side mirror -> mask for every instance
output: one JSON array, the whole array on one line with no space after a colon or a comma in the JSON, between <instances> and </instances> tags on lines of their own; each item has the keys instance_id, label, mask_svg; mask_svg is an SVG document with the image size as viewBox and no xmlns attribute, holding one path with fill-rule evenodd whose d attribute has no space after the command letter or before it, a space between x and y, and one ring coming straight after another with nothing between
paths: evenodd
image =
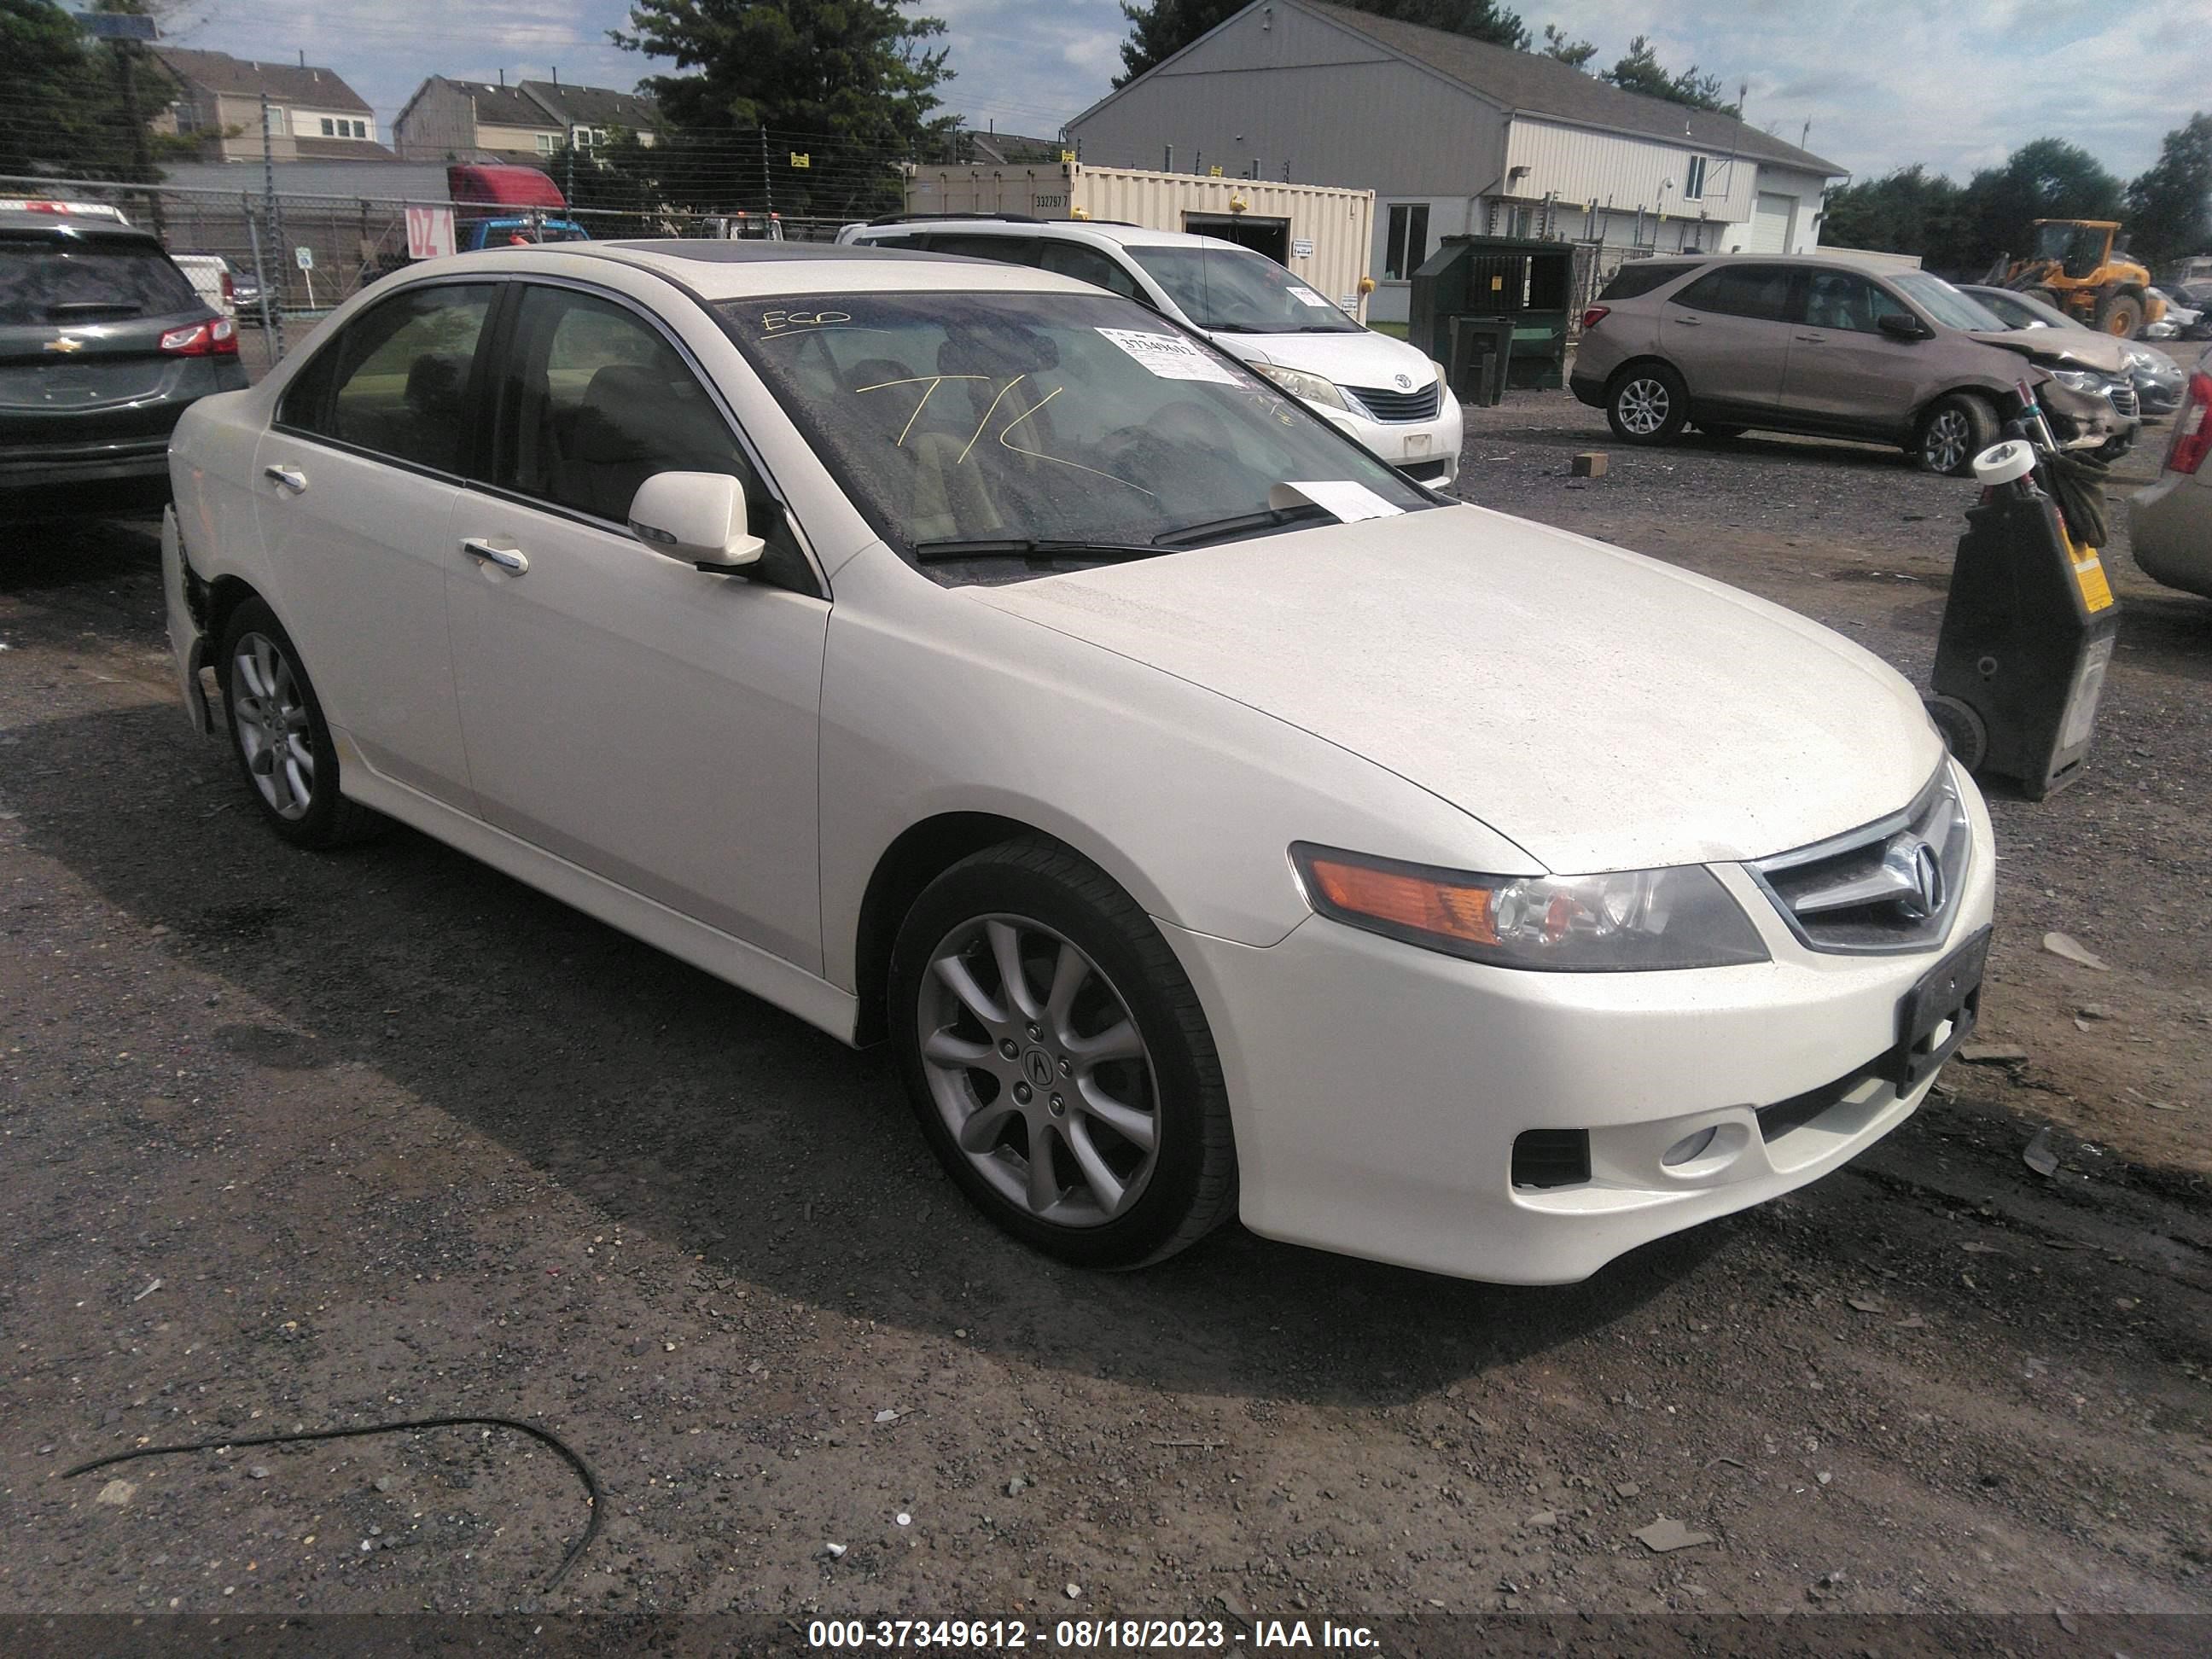
<instances>
[{"instance_id":1,"label":"side mirror","mask_svg":"<svg viewBox=\"0 0 2212 1659\"><path fill-rule=\"evenodd\" d=\"M634 496L629 516L629 527L650 550L688 562L709 574L730 574L757 562L764 552L765 541L747 532L746 505L741 483L729 473L665 471L648 477Z\"/></svg>"},{"instance_id":2,"label":"side mirror","mask_svg":"<svg viewBox=\"0 0 2212 1659\"><path fill-rule=\"evenodd\" d=\"M1915 317L1904 313L1890 312L1882 313L1877 319L1877 326L1881 331L1893 337L1903 340L1916 340L1926 337L1927 331Z\"/></svg>"}]
</instances>

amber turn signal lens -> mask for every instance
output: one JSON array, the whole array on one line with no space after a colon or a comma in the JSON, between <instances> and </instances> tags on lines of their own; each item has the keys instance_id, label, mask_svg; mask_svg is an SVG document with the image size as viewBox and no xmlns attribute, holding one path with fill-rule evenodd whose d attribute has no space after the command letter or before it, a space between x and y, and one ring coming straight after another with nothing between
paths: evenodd
<instances>
[{"instance_id":1,"label":"amber turn signal lens","mask_svg":"<svg viewBox=\"0 0 2212 1659\"><path fill-rule=\"evenodd\" d=\"M1311 855L1305 866L1320 897L1338 911L1469 943L1495 945L1498 941L1492 919L1493 889L1455 884Z\"/></svg>"}]
</instances>

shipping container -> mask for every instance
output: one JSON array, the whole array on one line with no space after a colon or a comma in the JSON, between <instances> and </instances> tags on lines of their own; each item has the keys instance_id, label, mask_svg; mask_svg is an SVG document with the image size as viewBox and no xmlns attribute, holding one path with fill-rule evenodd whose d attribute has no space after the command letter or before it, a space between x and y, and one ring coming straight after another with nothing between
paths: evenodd
<instances>
[{"instance_id":1,"label":"shipping container","mask_svg":"<svg viewBox=\"0 0 2212 1659\"><path fill-rule=\"evenodd\" d=\"M1069 161L1058 164L910 167L908 170L905 210L910 214L1011 214L1038 218L1120 221L1164 230L1186 231L1232 240L1272 257L1364 321L1375 199L1373 191L1267 180L1096 167Z\"/></svg>"}]
</instances>

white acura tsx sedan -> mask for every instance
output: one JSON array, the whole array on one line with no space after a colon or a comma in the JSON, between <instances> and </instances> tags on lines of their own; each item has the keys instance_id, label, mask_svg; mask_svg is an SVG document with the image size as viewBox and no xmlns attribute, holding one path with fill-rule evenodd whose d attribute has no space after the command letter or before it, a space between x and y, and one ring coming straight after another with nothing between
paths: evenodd
<instances>
[{"instance_id":1,"label":"white acura tsx sedan","mask_svg":"<svg viewBox=\"0 0 2212 1659\"><path fill-rule=\"evenodd\" d=\"M330 848L386 817L408 823L852 1042L891 1042L924 1134L970 1199L1013 1235L1077 1263L1121 1268L1160 1259L1235 1213L1261 1235L1480 1279L1568 1282L1640 1243L1766 1199L1833 1170L1911 1113L1975 1018L1993 895L1988 816L1901 677L1856 646L1785 611L1663 563L1429 494L1230 357L1136 303L1036 270L860 249L665 240L502 251L426 262L347 302L258 386L198 403L178 428L165 552L171 634L194 724L225 733L268 825L296 846Z\"/></svg>"}]
</instances>

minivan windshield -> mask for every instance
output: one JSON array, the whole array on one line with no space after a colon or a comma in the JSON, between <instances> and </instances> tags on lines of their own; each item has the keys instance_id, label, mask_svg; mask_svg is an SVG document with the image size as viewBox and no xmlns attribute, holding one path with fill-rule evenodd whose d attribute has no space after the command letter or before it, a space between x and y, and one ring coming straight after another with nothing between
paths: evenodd
<instances>
[{"instance_id":1,"label":"minivan windshield","mask_svg":"<svg viewBox=\"0 0 2212 1659\"><path fill-rule=\"evenodd\" d=\"M1125 252L1158 283L1194 325L1209 331L1254 334L1339 333L1360 331L1361 325L1286 268L1258 253L1234 246L1185 244L1125 246Z\"/></svg>"},{"instance_id":2,"label":"minivan windshield","mask_svg":"<svg viewBox=\"0 0 2212 1659\"><path fill-rule=\"evenodd\" d=\"M1941 278L1926 272L1915 270L1885 274L1889 282L1940 325L1961 331L2006 331L2009 326L1982 304Z\"/></svg>"},{"instance_id":3,"label":"minivan windshield","mask_svg":"<svg viewBox=\"0 0 2212 1659\"><path fill-rule=\"evenodd\" d=\"M1115 296L1013 292L893 291L729 301L714 307L740 350L889 541L921 562L1027 555L1128 556L1256 535L1335 516L1376 516L1434 506L1434 499L1272 385L1136 303Z\"/></svg>"}]
</instances>

